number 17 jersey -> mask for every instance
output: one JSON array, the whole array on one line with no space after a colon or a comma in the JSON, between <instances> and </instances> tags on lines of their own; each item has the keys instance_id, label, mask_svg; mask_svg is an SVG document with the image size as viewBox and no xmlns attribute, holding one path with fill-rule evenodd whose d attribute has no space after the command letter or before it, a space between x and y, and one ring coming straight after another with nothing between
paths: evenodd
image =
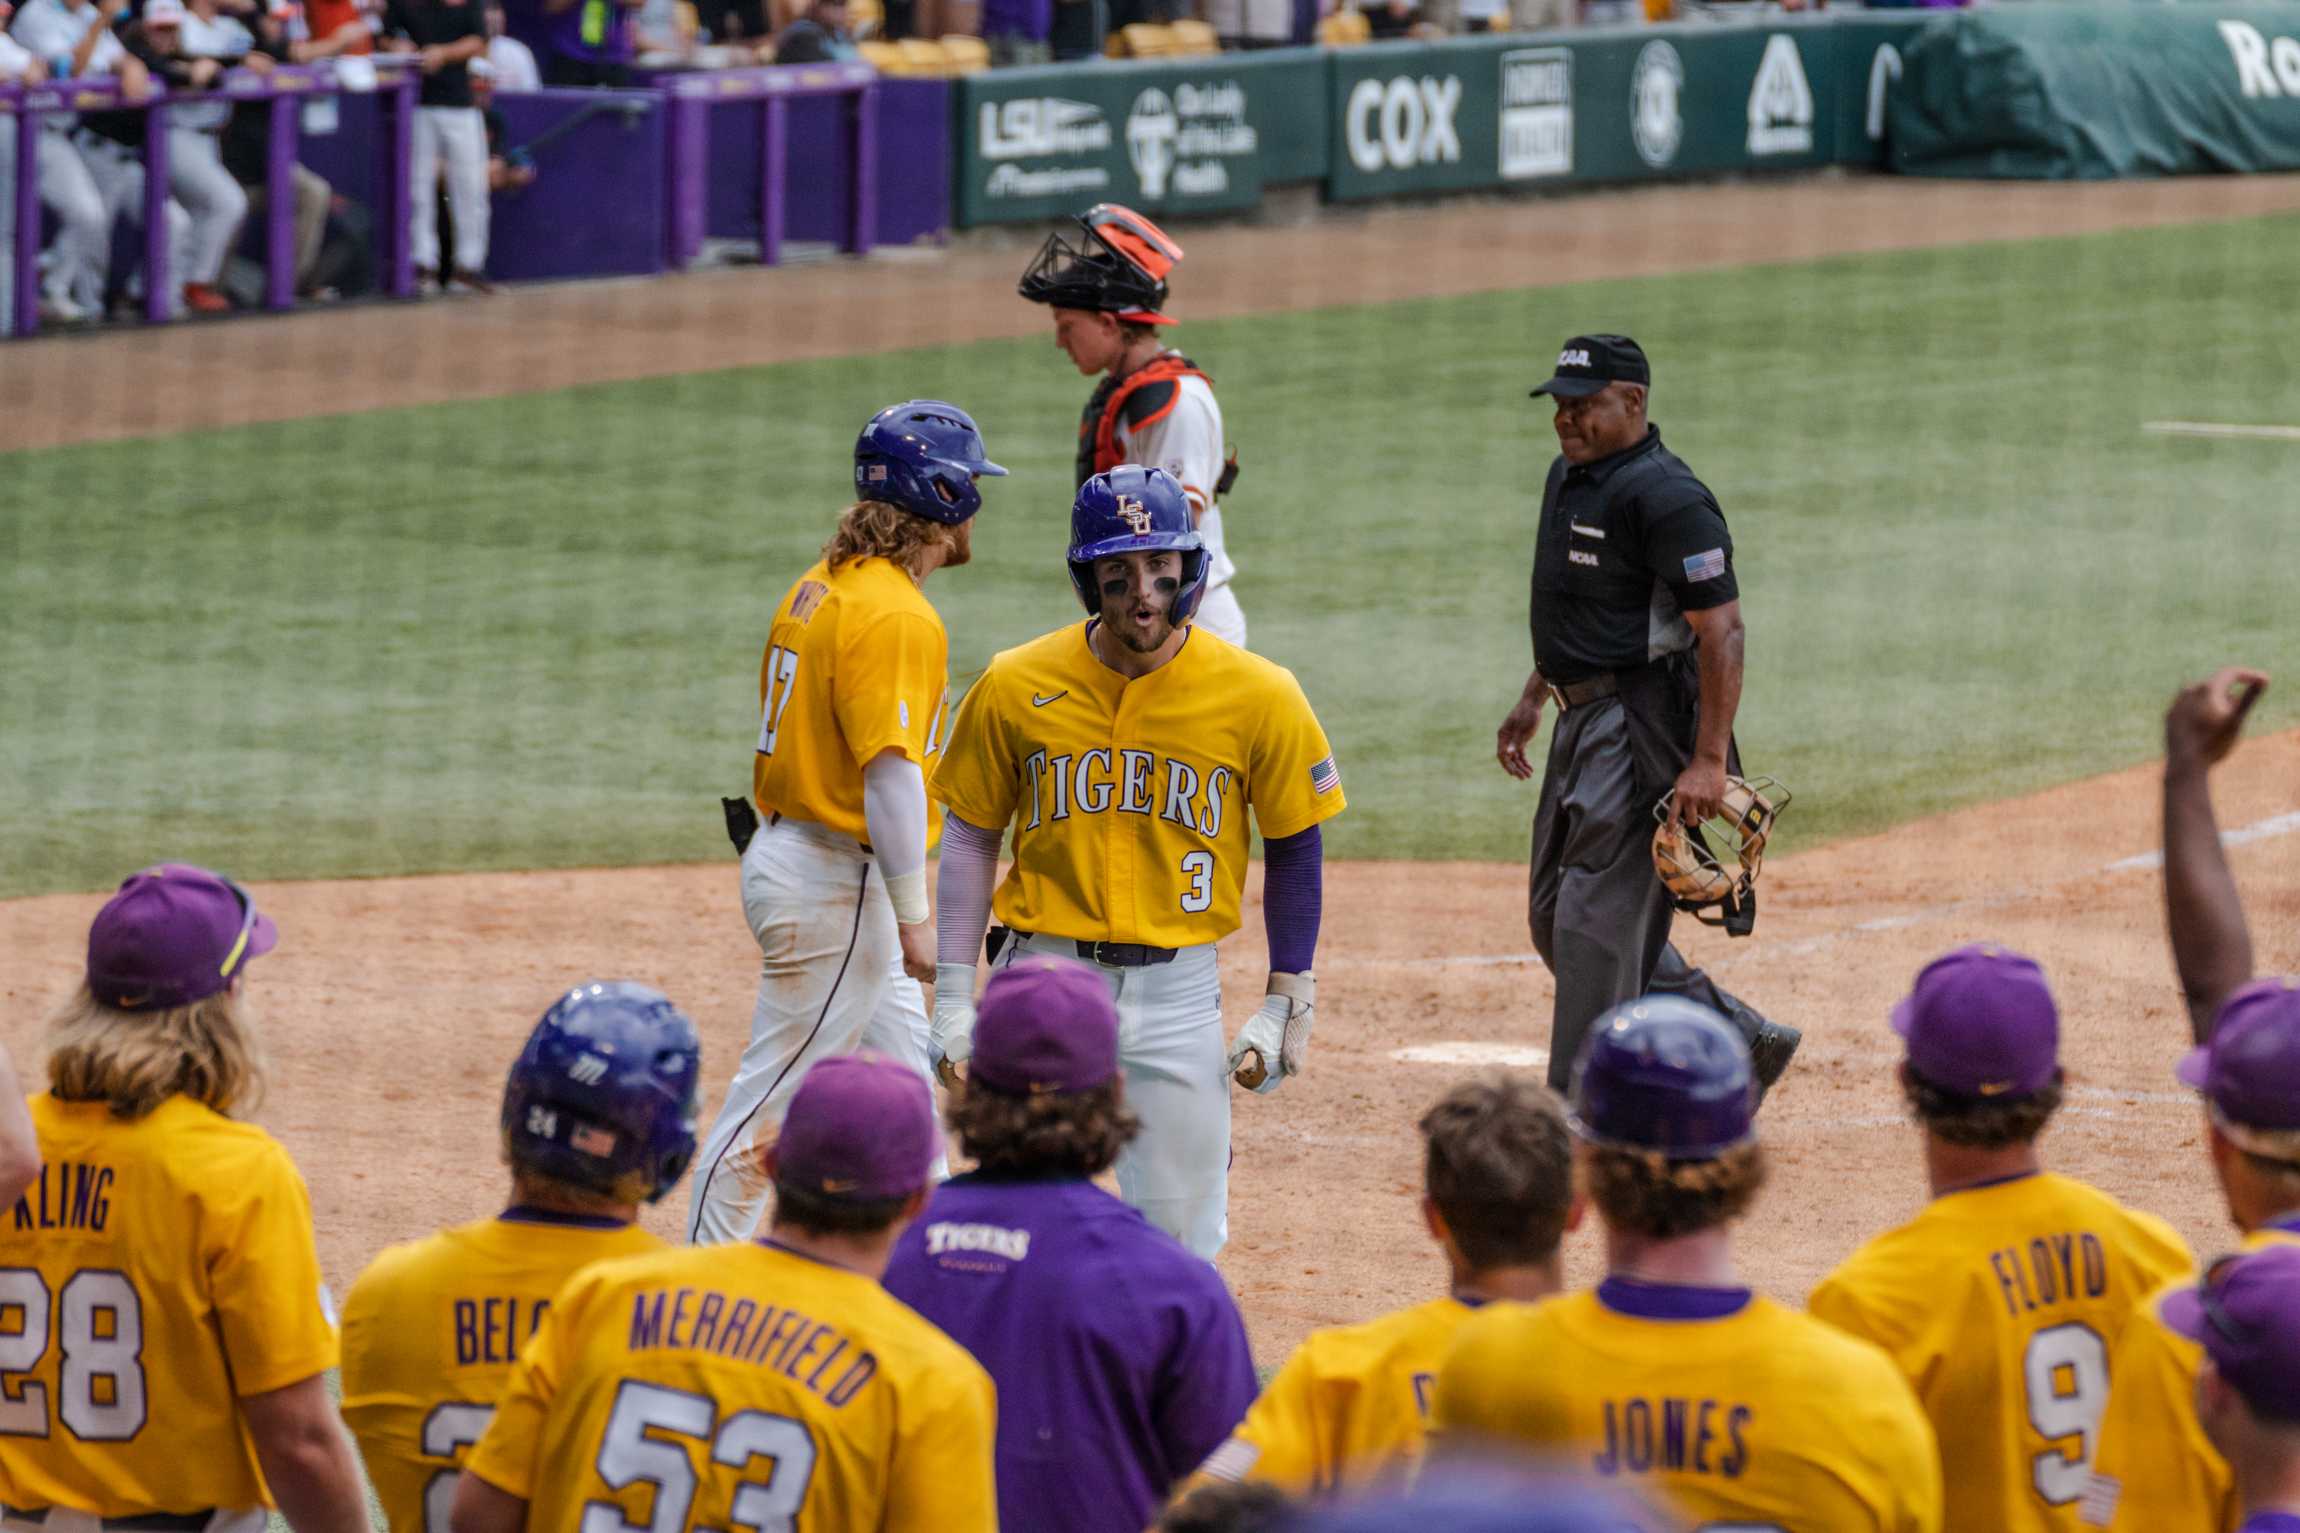
<instances>
[{"instance_id":1,"label":"number 17 jersey","mask_svg":"<svg viewBox=\"0 0 2300 1533\"><path fill-rule=\"evenodd\" d=\"M2146 1295L2192 1266L2185 1243L2163 1222L2070 1177L2042 1173L1938 1196L1912 1222L1872 1239L1819 1285L1808 1302L1811 1314L1884 1347L1910 1381L1936 1430L1946 1466L1946 1527L2008 1533L2059 1533L2076 1529L2110 1388L2109 1354Z\"/></svg>"}]
</instances>

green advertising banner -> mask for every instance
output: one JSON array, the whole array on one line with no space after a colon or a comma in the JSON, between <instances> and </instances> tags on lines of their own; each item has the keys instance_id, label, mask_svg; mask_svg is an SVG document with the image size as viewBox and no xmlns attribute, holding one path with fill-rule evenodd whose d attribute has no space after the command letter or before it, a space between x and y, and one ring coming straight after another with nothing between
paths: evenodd
<instances>
[{"instance_id":1,"label":"green advertising banner","mask_svg":"<svg viewBox=\"0 0 2300 1533\"><path fill-rule=\"evenodd\" d=\"M1976 13L1929 25L1905 50L1904 74L1890 96L1888 131L1892 169L1911 174L2024 179L2094 179L2213 172L2259 173L2300 170L2300 6L2279 4L2106 7L2040 4Z\"/></svg>"},{"instance_id":2,"label":"green advertising banner","mask_svg":"<svg viewBox=\"0 0 2300 1533\"><path fill-rule=\"evenodd\" d=\"M1888 96L1904 72L1906 49L1933 13L1904 10L1837 15L1836 80L1826 96L1835 119L1833 158L1837 163L1878 168L1887 166L1886 128Z\"/></svg>"},{"instance_id":3,"label":"green advertising banner","mask_svg":"<svg viewBox=\"0 0 2300 1533\"><path fill-rule=\"evenodd\" d=\"M1106 199L1156 213L1239 209L1258 204L1266 181L1315 179L1324 173L1325 64L1321 51L1304 49L1163 61L1003 70L966 77L954 88L955 215L958 225L1056 218Z\"/></svg>"},{"instance_id":4,"label":"green advertising banner","mask_svg":"<svg viewBox=\"0 0 2300 1533\"><path fill-rule=\"evenodd\" d=\"M1366 47L1334 55L1328 192L1341 200L1556 181L1607 181L1820 165L1833 160L1838 132L1839 60L1836 24L1829 19L1783 19L1767 25L1632 30Z\"/></svg>"}]
</instances>

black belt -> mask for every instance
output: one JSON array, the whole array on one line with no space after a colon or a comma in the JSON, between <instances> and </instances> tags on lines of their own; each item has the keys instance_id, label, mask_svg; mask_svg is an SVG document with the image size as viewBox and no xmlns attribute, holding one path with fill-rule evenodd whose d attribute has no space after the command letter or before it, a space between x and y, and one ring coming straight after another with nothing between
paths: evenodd
<instances>
[{"instance_id":1,"label":"black belt","mask_svg":"<svg viewBox=\"0 0 2300 1533\"><path fill-rule=\"evenodd\" d=\"M1129 968L1162 965L1174 960L1179 950L1137 943L1099 942L1076 939L1049 939L1055 941L1069 941L1080 959L1109 967ZM988 941L988 957L993 963L1008 940L1027 938L1033 934L1007 931L1004 927L992 926Z\"/></svg>"},{"instance_id":2,"label":"black belt","mask_svg":"<svg viewBox=\"0 0 2300 1533\"><path fill-rule=\"evenodd\" d=\"M1559 684L1543 680L1550 694L1561 710L1568 710L1618 694L1618 675L1613 672L1602 672L1578 682Z\"/></svg>"},{"instance_id":3,"label":"black belt","mask_svg":"<svg viewBox=\"0 0 2300 1533\"><path fill-rule=\"evenodd\" d=\"M156 1513L99 1519L103 1528L121 1533L195 1533L205 1528L215 1515L212 1510L182 1514ZM9 1519L36 1524L44 1524L52 1508L26 1510L10 1506L0 1506L0 1511Z\"/></svg>"}]
</instances>

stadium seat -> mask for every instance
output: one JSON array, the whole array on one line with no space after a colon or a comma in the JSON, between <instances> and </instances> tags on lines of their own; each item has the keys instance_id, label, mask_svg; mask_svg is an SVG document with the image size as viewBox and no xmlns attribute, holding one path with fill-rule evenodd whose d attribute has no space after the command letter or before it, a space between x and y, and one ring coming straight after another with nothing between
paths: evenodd
<instances>
[{"instance_id":1,"label":"stadium seat","mask_svg":"<svg viewBox=\"0 0 2300 1533\"><path fill-rule=\"evenodd\" d=\"M1220 44L1217 32L1211 24L1203 20L1184 18L1170 23L1170 29L1175 39L1177 53L1185 55L1212 55L1220 52Z\"/></svg>"},{"instance_id":2,"label":"stadium seat","mask_svg":"<svg viewBox=\"0 0 2300 1533\"><path fill-rule=\"evenodd\" d=\"M1179 50L1173 29L1169 26L1153 23L1131 23L1112 33L1107 51L1114 58L1151 58L1174 56Z\"/></svg>"},{"instance_id":3,"label":"stadium seat","mask_svg":"<svg viewBox=\"0 0 2300 1533\"><path fill-rule=\"evenodd\" d=\"M929 78L944 77L950 74L949 60L941 44L936 40L917 38L905 38L894 44L902 55L907 66L904 72L912 77Z\"/></svg>"},{"instance_id":4,"label":"stadium seat","mask_svg":"<svg viewBox=\"0 0 2300 1533\"><path fill-rule=\"evenodd\" d=\"M964 35L950 35L941 38L941 47L945 56L946 72L953 77L972 74L986 70L992 65L986 41L979 37Z\"/></svg>"},{"instance_id":5,"label":"stadium seat","mask_svg":"<svg viewBox=\"0 0 2300 1533\"><path fill-rule=\"evenodd\" d=\"M858 44L859 55L881 75L904 76L910 73L908 63L899 44L882 40L865 40Z\"/></svg>"},{"instance_id":6,"label":"stadium seat","mask_svg":"<svg viewBox=\"0 0 2300 1533\"><path fill-rule=\"evenodd\" d=\"M1362 13L1354 9L1344 9L1321 19L1316 32L1318 43L1334 47L1349 47L1367 43L1371 38L1370 24Z\"/></svg>"}]
</instances>

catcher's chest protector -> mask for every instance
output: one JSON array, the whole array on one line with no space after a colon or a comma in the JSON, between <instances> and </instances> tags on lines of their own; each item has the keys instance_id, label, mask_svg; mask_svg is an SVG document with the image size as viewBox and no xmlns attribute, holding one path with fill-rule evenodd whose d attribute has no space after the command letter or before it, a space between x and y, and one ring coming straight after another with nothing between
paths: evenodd
<instances>
[{"instance_id":1,"label":"catcher's chest protector","mask_svg":"<svg viewBox=\"0 0 2300 1533\"><path fill-rule=\"evenodd\" d=\"M1118 429L1136 395L1152 385L1164 385L1162 401L1142 401L1148 408L1129 424L1139 429L1172 408L1176 384L1184 377L1196 377L1211 382L1207 375L1181 354L1168 351L1123 378L1106 377L1093 392L1082 414L1076 460L1076 483L1081 486L1096 473L1107 472L1127 461L1117 442Z\"/></svg>"}]
</instances>

